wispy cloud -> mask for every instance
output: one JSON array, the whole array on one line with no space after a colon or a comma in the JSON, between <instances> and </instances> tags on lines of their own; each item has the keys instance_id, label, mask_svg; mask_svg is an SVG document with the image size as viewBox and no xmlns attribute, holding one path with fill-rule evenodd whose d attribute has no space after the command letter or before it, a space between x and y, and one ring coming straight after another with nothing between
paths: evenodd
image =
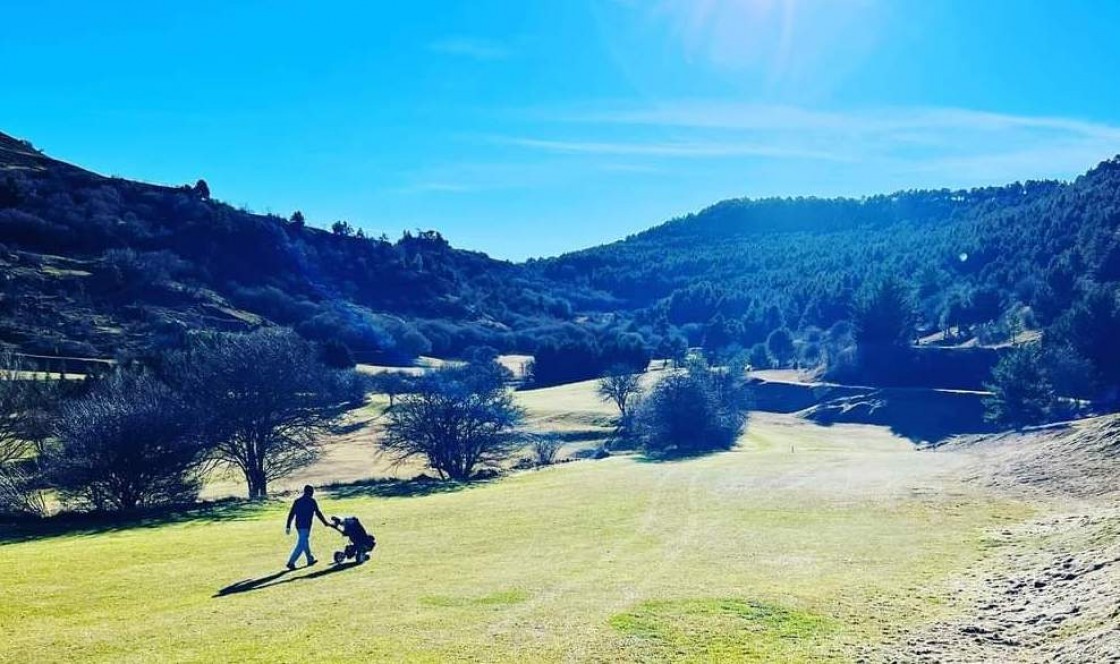
<instances>
[{"instance_id":1,"label":"wispy cloud","mask_svg":"<svg viewBox=\"0 0 1120 664\"><path fill-rule=\"evenodd\" d=\"M451 182L426 182L420 181L396 189L396 193L407 194L455 194L470 193L477 190L477 188L466 184Z\"/></svg>"},{"instance_id":2,"label":"wispy cloud","mask_svg":"<svg viewBox=\"0 0 1120 664\"><path fill-rule=\"evenodd\" d=\"M434 41L427 45L430 51L446 55L468 58L481 61L488 61L501 60L509 57L512 53L511 49L504 44L490 40L465 36L453 36Z\"/></svg>"},{"instance_id":3,"label":"wispy cloud","mask_svg":"<svg viewBox=\"0 0 1120 664\"><path fill-rule=\"evenodd\" d=\"M845 160L842 155L827 152L802 149L789 146L770 145L759 143L702 142L692 141L646 142L611 142L552 140L511 137L494 137L495 142L558 153L627 156L636 156L694 158L742 157L750 156L780 158L802 158L828 160Z\"/></svg>"},{"instance_id":4,"label":"wispy cloud","mask_svg":"<svg viewBox=\"0 0 1120 664\"><path fill-rule=\"evenodd\" d=\"M957 108L883 108L840 111L788 106L741 104L718 101L686 100L641 106L603 105L526 114L535 125L534 134L493 139L511 146L553 154L623 156L640 162L673 159L716 159L787 160L842 164L861 163L865 167L943 176L945 181L965 184L1042 177L1069 177L1120 151L1120 126L1076 118L1018 115Z\"/></svg>"}]
</instances>

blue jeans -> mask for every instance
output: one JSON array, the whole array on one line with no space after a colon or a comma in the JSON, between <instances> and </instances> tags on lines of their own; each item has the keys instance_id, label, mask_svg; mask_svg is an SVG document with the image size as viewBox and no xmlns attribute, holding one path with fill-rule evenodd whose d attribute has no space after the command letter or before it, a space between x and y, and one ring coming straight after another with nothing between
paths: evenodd
<instances>
[{"instance_id":1,"label":"blue jeans","mask_svg":"<svg viewBox=\"0 0 1120 664\"><path fill-rule=\"evenodd\" d=\"M288 561L289 566L294 565L301 553L305 555L308 565L315 559L311 553L309 542L310 528L307 529L297 529L297 542L292 552Z\"/></svg>"}]
</instances>

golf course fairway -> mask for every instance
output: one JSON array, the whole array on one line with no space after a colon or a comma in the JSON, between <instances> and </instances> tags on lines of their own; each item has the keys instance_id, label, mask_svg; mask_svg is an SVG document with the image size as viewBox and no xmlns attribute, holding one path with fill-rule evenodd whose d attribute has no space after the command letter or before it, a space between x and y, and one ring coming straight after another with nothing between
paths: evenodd
<instances>
[{"instance_id":1,"label":"golf course fairway","mask_svg":"<svg viewBox=\"0 0 1120 664\"><path fill-rule=\"evenodd\" d=\"M1029 517L1030 506L991 495L961 479L971 459L962 452L920 451L883 428L853 425L820 427L789 416L755 414L738 448L709 456L663 463L628 454L516 473L472 486L400 492L394 496L361 485L321 491L317 498L326 515L358 515L379 540L370 563L337 569L328 562L342 537L317 525L311 537L319 565L280 575L294 539L283 534L289 496L258 505L237 505L194 517L128 527L0 540L0 622L5 628L2 662L391 661L852 661L900 628L941 618L954 612L952 578L984 556L987 532Z\"/></svg>"}]
</instances>

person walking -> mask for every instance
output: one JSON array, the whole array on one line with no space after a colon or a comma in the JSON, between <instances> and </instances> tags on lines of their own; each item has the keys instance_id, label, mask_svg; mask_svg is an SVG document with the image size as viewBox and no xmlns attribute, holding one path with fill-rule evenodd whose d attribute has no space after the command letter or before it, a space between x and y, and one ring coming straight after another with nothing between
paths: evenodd
<instances>
[{"instance_id":1,"label":"person walking","mask_svg":"<svg viewBox=\"0 0 1120 664\"><path fill-rule=\"evenodd\" d=\"M314 489L311 485L306 485L303 490L303 495L294 501L288 514L285 531L286 535L290 535L293 520L294 520L297 533L297 542L286 565L287 569L292 570L296 568L295 564L300 554L305 554L308 566L314 565L318 561L312 556L309 539L314 516L325 526L330 527L313 497Z\"/></svg>"}]
</instances>

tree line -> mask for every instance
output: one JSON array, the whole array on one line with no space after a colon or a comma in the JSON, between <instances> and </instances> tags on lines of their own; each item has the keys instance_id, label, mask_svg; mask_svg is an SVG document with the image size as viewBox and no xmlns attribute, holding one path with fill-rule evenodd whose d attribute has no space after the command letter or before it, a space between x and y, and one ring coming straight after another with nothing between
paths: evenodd
<instances>
[{"instance_id":1,"label":"tree line","mask_svg":"<svg viewBox=\"0 0 1120 664\"><path fill-rule=\"evenodd\" d=\"M161 504L193 501L207 473L217 465L237 469L243 478L249 498L267 498L270 483L290 475L315 459L321 450L321 436L338 425L347 409L362 401L364 389L354 372L334 369L322 362L318 348L284 329L264 329L248 334L215 333L193 335L184 348L146 363L134 362L82 381L32 380L21 374L9 356L0 372L0 404L5 425L0 436L0 481L8 489L0 506L10 511L41 512L43 490L54 491L64 506L79 509L128 511Z\"/></svg>"}]
</instances>

